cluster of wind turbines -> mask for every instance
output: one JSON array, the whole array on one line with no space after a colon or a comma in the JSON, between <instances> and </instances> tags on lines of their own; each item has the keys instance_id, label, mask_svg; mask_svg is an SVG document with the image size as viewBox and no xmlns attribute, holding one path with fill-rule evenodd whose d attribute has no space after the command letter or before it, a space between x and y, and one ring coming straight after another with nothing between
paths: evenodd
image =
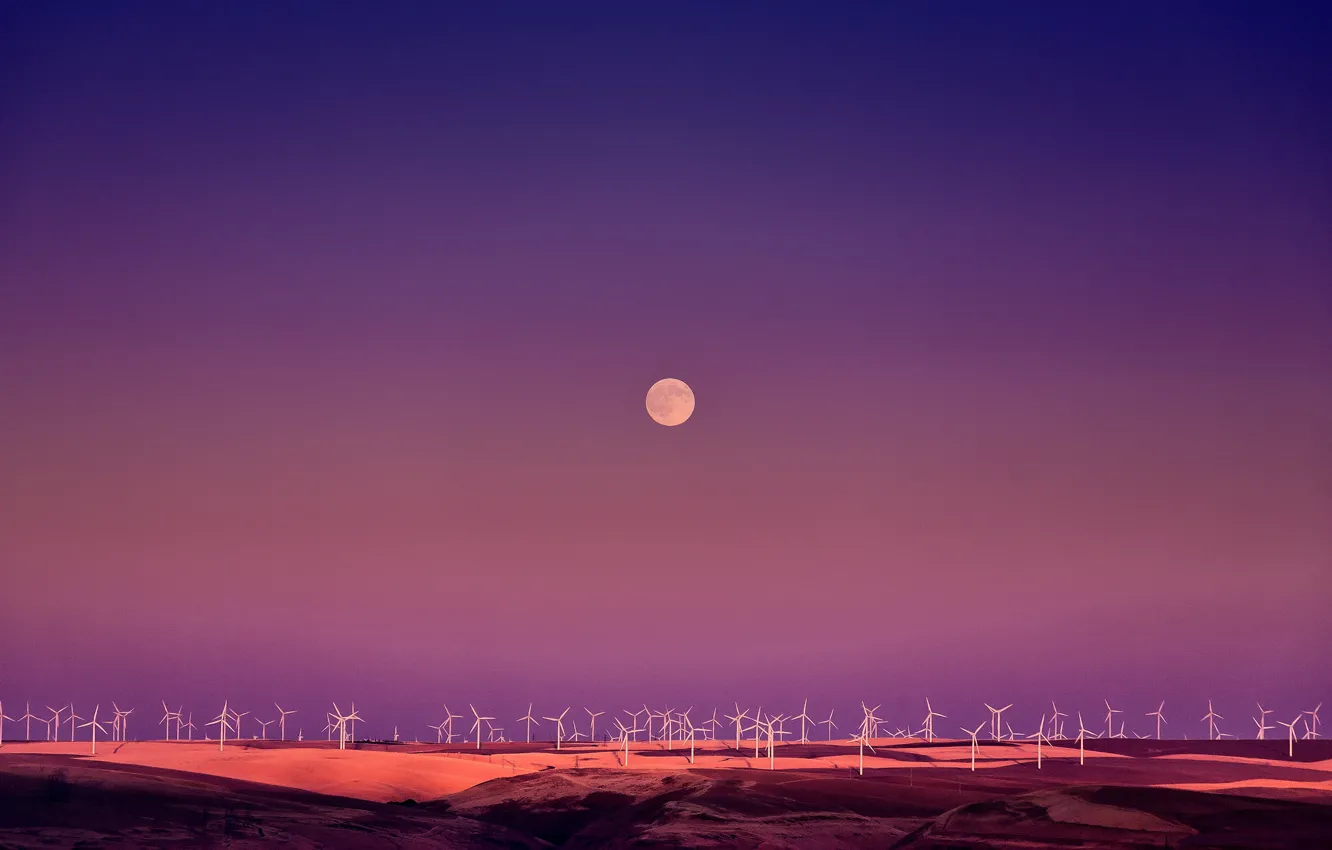
<instances>
[{"instance_id":1,"label":"cluster of wind turbines","mask_svg":"<svg viewBox=\"0 0 1332 850\"><path fill-rule=\"evenodd\" d=\"M611 718L611 725L602 724L603 740L623 750L622 763L628 765L630 746L645 734L645 740L663 742L669 751L689 743L688 762L695 763L696 741L715 741L720 729L734 727L734 747L739 752L744 735L753 734L755 760L765 745L770 768L775 766L776 743L797 733L784 727L788 723L799 723L798 743L810 743L809 731L825 726L827 742L833 742L834 712L818 722L808 715L808 698L797 715L765 712L761 706L752 714L737 703L723 725L715 708L709 718L697 724L691 718L693 706L681 711L672 708L624 710L625 719ZM1052 702L1049 714L1042 714L1036 731L1022 736L1002 716L1013 704L996 707L987 703L989 740L995 742L1036 741L1038 768L1043 760L1043 745L1072 739L1078 744L1080 764L1085 762L1085 741L1089 738L1128 738L1124 719L1115 728L1115 715L1124 713L1106 701L1105 727L1101 732L1086 728L1081 711L1076 712L1078 731L1073 739L1066 733L1064 721L1069 717ZM0 702L0 746L4 741L4 722L24 722L25 740L31 740L32 720L46 725L47 741L58 741L66 726L72 742L77 729L88 729L94 755L98 732L114 741L125 741L132 708L124 711L112 702L114 717L108 730L98 719L101 706L95 706L91 719L76 715L73 702L60 708L46 707L50 717L36 716L26 702L24 714L16 719L5 715ZM899 727L887 733L884 719L862 702L862 718L848 742L858 746L862 774L866 747L874 754L873 740L882 738L936 740L934 721L948 716L935 711L926 697L926 713L919 728ZM465 719L444 705L445 720L427 726L436 732L436 744L473 741L479 750L483 743L509 743L495 717L481 714L473 705L468 705L474 721L464 734L454 730L454 721ZM588 733L581 732L574 718L566 722L572 706L553 716L535 717L531 703L526 714L515 721L525 725L525 743L532 743L532 730L544 721L552 724L556 751L566 743L597 742L597 719L607 712L583 708L588 717ZM285 720L295 712L274 704L279 715L268 721L233 709L225 700L222 712L204 727L216 727L220 751L228 739L241 740L242 720L249 715L261 728L254 740L267 740L267 729L276 723L280 741L286 741ZM1275 721L1287 730L1288 756L1293 758L1295 741L1320 738L1320 705L1298 713L1291 721ZM330 742L336 734L340 750L356 740L355 724L362 719L353 702L345 715L335 702L324 729ZM165 741L178 740L192 741L196 726L183 707L173 711L162 701ZM1208 711L1199 721L1207 724L1208 741L1236 737L1221 730L1217 722L1224 720L1208 700ZM1266 724L1271 710L1258 705L1259 715L1253 718L1258 741L1277 728ZM971 741L971 766L974 771L984 722L972 729L958 727ZM1162 726L1167 724L1163 703L1145 716L1154 720L1156 740L1162 739ZM1133 732L1139 740L1153 736ZM303 730L294 739L303 742Z\"/></svg>"}]
</instances>

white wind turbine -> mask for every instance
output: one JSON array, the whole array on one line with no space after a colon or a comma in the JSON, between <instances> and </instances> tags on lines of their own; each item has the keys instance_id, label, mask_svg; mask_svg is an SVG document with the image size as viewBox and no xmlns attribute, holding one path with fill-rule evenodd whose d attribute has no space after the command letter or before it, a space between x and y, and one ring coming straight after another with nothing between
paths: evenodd
<instances>
[{"instance_id":1,"label":"white wind turbine","mask_svg":"<svg viewBox=\"0 0 1332 850\"><path fill-rule=\"evenodd\" d=\"M99 706L95 706L94 714L88 723L80 724L79 728L90 727L90 732L92 744L91 754L95 757L96 751L96 735L99 730L105 735L107 730L97 721Z\"/></svg>"},{"instance_id":2,"label":"white wind turbine","mask_svg":"<svg viewBox=\"0 0 1332 850\"><path fill-rule=\"evenodd\" d=\"M875 717L872 710L868 709L862 701L862 708L864 712L864 717L856 735L850 739L850 743L859 743L859 775L863 776L864 768L864 749L868 746L872 753L877 754L869 740L869 735L874 723L879 721L879 718Z\"/></svg>"},{"instance_id":3,"label":"white wind turbine","mask_svg":"<svg viewBox=\"0 0 1332 850\"><path fill-rule=\"evenodd\" d=\"M633 742L637 742L636 733L646 731L637 726L639 715L647 713L646 707L637 711L631 712L627 709L622 711L632 719L635 727L627 729L633 738ZM649 740L650 738L650 730L646 730L649 732ZM650 723L650 714L649 716L649 725Z\"/></svg>"},{"instance_id":4,"label":"white wind turbine","mask_svg":"<svg viewBox=\"0 0 1332 850\"><path fill-rule=\"evenodd\" d=\"M260 740L267 740L266 733L268 726L278 722L276 719L267 721L259 720L256 716L256 721L261 727L261 733Z\"/></svg>"},{"instance_id":5,"label":"white wind turbine","mask_svg":"<svg viewBox=\"0 0 1332 850\"><path fill-rule=\"evenodd\" d=\"M47 710L52 713L52 717L47 721L48 725L48 740L58 741L59 730L62 722L59 717L68 706L57 709L47 706Z\"/></svg>"},{"instance_id":6,"label":"white wind turbine","mask_svg":"<svg viewBox=\"0 0 1332 850\"><path fill-rule=\"evenodd\" d=\"M468 705L474 715L475 719L474 723L468 731L475 731L476 735L476 749L481 749L481 739L482 735L481 726L482 721L490 722L495 717L481 716L471 704Z\"/></svg>"},{"instance_id":7,"label":"white wind turbine","mask_svg":"<svg viewBox=\"0 0 1332 850\"><path fill-rule=\"evenodd\" d=\"M70 716L66 721L70 727L70 742L74 742L75 724L77 720L84 720L87 718L77 715L74 711L74 707L72 701L69 706Z\"/></svg>"},{"instance_id":8,"label":"white wind turbine","mask_svg":"<svg viewBox=\"0 0 1332 850\"><path fill-rule=\"evenodd\" d=\"M232 716L235 723L234 734L235 737L238 741L242 736L240 731L242 718L250 714L250 712L235 712L233 709Z\"/></svg>"},{"instance_id":9,"label":"white wind turbine","mask_svg":"<svg viewBox=\"0 0 1332 850\"><path fill-rule=\"evenodd\" d=\"M594 744L596 743L595 732L595 721L598 716L602 716L605 712L603 711L593 712L585 706L584 711L590 715L590 724L589 741ZM530 706L529 708L529 715L530 713Z\"/></svg>"},{"instance_id":10,"label":"white wind turbine","mask_svg":"<svg viewBox=\"0 0 1332 850\"><path fill-rule=\"evenodd\" d=\"M1313 710L1307 710L1300 713L1306 718L1305 723L1306 730L1303 739L1315 740L1319 738L1318 726L1320 722L1319 717L1319 712L1323 703L1320 702Z\"/></svg>"},{"instance_id":11,"label":"white wind turbine","mask_svg":"<svg viewBox=\"0 0 1332 850\"><path fill-rule=\"evenodd\" d=\"M529 702L529 710L526 715L517 719L517 722L522 722L526 723L526 740L527 744L531 744L531 731L533 724L540 726L539 723L532 715L533 704Z\"/></svg>"},{"instance_id":12,"label":"white wind turbine","mask_svg":"<svg viewBox=\"0 0 1332 850\"><path fill-rule=\"evenodd\" d=\"M727 720L734 722L736 735L735 746L737 752L740 748L742 725L743 721L748 717L748 710L741 711L736 702L736 715L723 715Z\"/></svg>"},{"instance_id":13,"label":"white wind turbine","mask_svg":"<svg viewBox=\"0 0 1332 850\"><path fill-rule=\"evenodd\" d=\"M1035 737L1037 741L1038 759L1038 769L1042 768L1042 740L1044 739L1045 743L1050 743L1049 739L1044 735L1044 715L1042 715L1039 723L1037 732L1033 735L1026 736L1029 738Z\"/></svg>"},{"instance_id":14,"label":"white wind turbine","mask_svg":"<svg viewBox=\"0 0 1332 850\"><path fill-rule=\"evenodd\" d=\"M635 722L632 728L627 728L617 719L614 721L620 729L621 742L623 746L623 756L622 767L628 767L630 750L629 746L631 734L635 736L635 741L637 732L644 731L637 726L637 719L639 712L629 714L634 718Z\"/></svg>"},{"instance_id":15,"label":"white wind turbine","mask_svg":"<svg viewBox=\"0 0 1332 850\"><path fill-rule=\"evenodd\" d=\"M1162 701L1156 711L1147 713L1146 716L1156 718L1156 739L1161 740L1161 725L1166 722L1163 716L1163 711L1164 701Z\"/></svg>"},{"instance_id":16,"label":"white wind turbine","mask_svg":"<svg viewBox=\"0 0 1332 850\"><path fill-rule=\"evenodd\" d=\"M164 700L162 704L164 711L163 719L159 720L159 724L165 724L164 735L164 740L171 741L171 723L174 719L179 725L179 714L170 710ZM179 728L177 728L177 741L179 737Z\"/></svg>"},{"instance_id":17,"label":"white wind turbine","mask_svg":"<svg viewBox=\"0 0 1332 850\"><path fill-rule=\"evenodd\" d=\"M192 722L192 712L188 715L188 719L183 728L188 729L187 736L187 740L192 742L192 733L196 727ZM182 727L178 726L178 730Z\"/></svg>"},{"instance_id":18,"label":"white wind turbine","mask_svg":"<svg viewBox=\"0 0 1332 850\"><path fill-rule=\"evenodd\" d=\"M832 738L832 731L835 726L833 720L834 710L830 710L829 719L822 721L817 725L826 725L828 728L827 736L828 735L827 741L831 742Z\"/></svg>"},{"instance_id":19,"label":"white wind turbine","mask_svg":"<svg viewBox=\"0 0 1332 850\"><path fill-rule=\"evenodd\" d=\"M276 703L274 703L275 707L279 712L280 716L278 721L281 741L285 742L285 717L298 712L298 710L284 710Z\"/></svg>"},{"instance_id":20,"label":"white wind turbine","mask_svg":"<svg viewBox=\"0 0 1332 850\"><path fill-rule=\"evenodd\" d=\"M230 728L230 714L228 706L228 702L224 700L223 710L215 720L206 724L206 726L219 725L219 752L223 751L227 732Z\"/></svg>"},{"instance_id":21,"label":"white wind turbine","mask_svg":"<svg viewBox=\"0 0 1332 850\"><path fill-rule=\"evenodd\" d=\"M1058 711L1056 704L1052 700L1052 733L1050 737L1057 740L1061 740L1065 738L1062 729L1062 725L1058 719L1062 717L1066 718L1067 715Z\"/></svg>"},{"instance_id":22,"label":"white wind turbine","mask_svg":"<svg viewBox=\"0 0 1332 850\"><path fill-rule=\"evenodd\" d=\"M1216 740L1216 729L1215 720L1224 719L1223 717L1215 713L1212 706L1212 702L1209 698L1208 703L1208 712L1200 719L1208 722L1209 732L1209 740Z\"/></svg>"},{"instance_id":23,"label":"white wind turbine","mask_svg":"<svg viewBox=\"0 0 1332 850\"><path fill-rule=\"evenodd\" d=\"M1296 739L1295 724L1299 722L1301 715L1297 715L1289 724L1283 721L1276 721L1278 725L1287 727L1289 732L1288 739L1289 744L1288 757L1293 758L1293 746Z\"/></svg>"},{"instance_id":24,"label":"white wind turbine","mask_svg":"<svg viewBox=\"0 0 1332 850\"><path fill-rule=\"evenodd\" d=\"M5 719L14 722L14 718L8 716L3 713L3 703L0 701L0 746L3 746L3 726Z\"/></svg>"},{"instance_id":25,"label":"white wind turbine","mask_svg":"<svg viewBox=\"0 0 1332 850\"><path fill-rule=\"evenodd\" d=\"M17 720L25 723L25 741L31 741L30 724L32 719L36 719L40 720L41 718L31 714L30 708L30 703L25 702L25 714Z\"/></svg>"},{"instance_id":26,"label":"white wind turbine","mask_svg":"<svg viewBox=\"0 0 1332 850\"><path fill-rule=\"evenodd\" d=\"M962 731L970 736L971 740L971 771L975 772L975 764L978 751L978 743L977 736L985 724L979 724L975 730L970 730L960 727Z\"/></svg>"},{"instance_id":27,"label":"white wind turbine","mask_svg":"<svg viewBox=\"0 0 1332 850\"><path fill-rule=\"evenodd\" d=\"M555 742L557 751L561 750L561 741L564 731L563 720L570 708L567 707L558 717L553 717L543 716L544 719L556 724L556 733Z\"/></svg>"},{"instance_id":28,"label":"white wind turbine","mask_svg":"<svg viewBox=\"0 0 1332 850\"><path fill-rule=\"evenodd\" d=\"M571 721L571 726L573 731L566 737L566 740L571 742L576 743L582 738L586 738L587 736L578 731L576 724L576 719Z\"/></svg>"},{"instance_id":29,"label":"white wind turbine","mask_svg":"<svg viewBox=\"0 0 1332 850\"><path fill-rule=\"evenodd\" d=\"M1002 713L1012 707L1012 703L999 708L992 707L987 703L983 703L991 715L990 725L992 740L997 741L1002 740Z\"/></svg>"},{"instance_id":30,"label":"white wind turbine","mask_svg":"<svg viewBox=\"0 0 1332 850\"><path fill-rule=\"evenodd\" d=\"M930 706L930 698L926 697L924 700L924 739L930 743L934 743L934 718L939 717L948 717L948 714L940 714ZM876 711L880 706L874 706ZM877 717L874 721L878 721Z\"/></svg>"},{"instance_id":31,"label":"white wind turbine","mask_svg":"<svg viewBox=\"0 0 1332 850\"><path fill-rule=\"evenodd\" d=\"M710 719L705 725L708 730L706 737L709 740L715 740L717 730L721 725L717 718L718 709L714 706L714 710Z\"/></svg>"},{"instance_id":32,"label":"white wind turbine","mask_svg":"<svg viewBox=\"0 0 1332 850\"><path fill-rule=\"evenodd\" d=\"M1079 753L1080 765L1085 765L1085 738L1088 733L1083 724L1083 720L1079 711L1077 712L1079 728L1079 732L1077 740L1079 745Z\"/></svg>"},{"instance_id":33,"label":"white wind turbine","mask_svg":"<svg viewBox=\"0 0 1332 850\"><path fill-rule=\"evenodd\" d=\"M1271 713L1271 710L1264 709L1259 702L1257 706L1260 712L1260 717L1253 718L1258 729L1256 737L1257 740L1265 740L1265 732L1274 729L1275 727L1266 726L1265 722L1267 714Z\"/></svg>"},{"instance_id":34,"label":"white wind turbine","mask_svg":"<svg viewBox=\"0 0 1332 850\"><path fill-rule=\"evenodd\" d=\"M444 744L452 744L452 738L456 735L452 731L452 721L464 718L460 715L453 715L446 704L443 704L446 714L445 725L446 723L445 739Z\"/></svg>"},{"instance_id":35,"label":"white wind turbine","mask_svg":"<svg viewBox=\"0 0 1332 850\"><path fill-rule=\"evenodd\" d=\"M690 748L689 763L692 764L696 763L695 752L695 740L696 730L691 720L688 718L688 710L683 714L683 719L689 736Z\"/></svg>"},{"instance_id":36,"label":"white wind turbine","mask_svg":"<svg viewBox=\"0 0 1332 850\"><path fill-rule=\"evenodd\" d=\"M806 723L814 724L811 718L807 715L808 702L808 698L805 698L801 713L792 719L800 720L800 744L808 744L808 739L806 733Z\"/></svg>"},{"instance_id":37,"label":"white wind turbine","mask_svg":"<svg viewBox=\"0 0 1332 850\"><path fill-rule=\"evenodd\" d=\"M437 733L437 744L442 743L443 731L446 725L445 721L440 723L441 724L435 725L428 724L428 728L434 729Z\"/></svg>"},{"instance_id":38,"label":"white wind turbine","mask_svg":"<svg viewBox=\"0 0 1332 850\"><path fill-rule=\"evenodd\" d=\"M1113 730L1113 713L1122 713L1122 710L1113 709L1107 699L1105 703L1107 710L1106 720L1107 726L1107 730L1105 734L1106 739L1115 737Z\"/></svg>"}]
</instances>

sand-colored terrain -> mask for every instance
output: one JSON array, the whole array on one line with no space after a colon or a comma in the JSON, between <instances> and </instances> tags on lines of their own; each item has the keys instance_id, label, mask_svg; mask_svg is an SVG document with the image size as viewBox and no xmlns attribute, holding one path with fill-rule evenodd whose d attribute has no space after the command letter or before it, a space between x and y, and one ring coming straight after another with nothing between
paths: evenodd
<instances>
[{"instance_id":1,"label":"sand-colored terrain","mask_svg":"<svg viewBox=\"0 0 1332 850\"><path fill-rule=\"evenodd\" d=\"M1077 747L1042 747L1039 769L1033 744L983 743L972 771L970 742L877 740L861 775L859 748L840 742L780 745L775 758L754 757L752 740L736 751L730 742L699 743L694 752L656 742L631 744L627 769L622 747L495 744L481 749L414 744L358 744L342 752L331 744L258 742L162 742L100 743L94 758L87 743L6 743L0 750L0 847L46 847L119 841L138 846L265 846L277 837L290 846L549 847L809 847L1086 847L1183 846L1221 836L1233 846L1305 849L1332 831L1332 743L1307 742L1296 759L1276 756L1262 741L1190 749L1186 742L1099 742L1080 765Z\"/></svg>"}]
</instances>

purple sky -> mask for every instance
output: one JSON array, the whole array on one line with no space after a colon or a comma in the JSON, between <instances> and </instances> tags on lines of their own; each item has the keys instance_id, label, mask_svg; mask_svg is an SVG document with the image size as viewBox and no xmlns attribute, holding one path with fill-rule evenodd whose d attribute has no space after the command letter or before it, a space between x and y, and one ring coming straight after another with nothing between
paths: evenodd
<instances>
[{"instance_id":1,"label":"purple sky","mask_svg":"<svg viewBox=\"0 0 1332 850\"><path fill-rule=\"evenodd\" d=\"M984 720L981 700L1011 702L1029 726L1052 697L1092 713L1108 695L1134 723L1162 697L1192 737L1209 696L1239 733L1255 699L1288 715L1327 697L1332 675L1332 184L1328 13L1228 4L1122 4L1102 11L1037 5L832 3L494 4L466 14L415 4L230 4L182 10L175 4L3 3L0 22L0 700L154 705L162 697L212 717L224 696L259 710L274 699L301 707L309 729L331 700L358 702L374 733L423 734L444 701L517 717L531 698L545 714L568 703L791 706L808 692L820 711L882 701L891 724L919 719L927 693L957 726ZM692 384L699 408L684 427L660 428L643 410L646 388L667 375Z\"/></svg>"}]
</instances>

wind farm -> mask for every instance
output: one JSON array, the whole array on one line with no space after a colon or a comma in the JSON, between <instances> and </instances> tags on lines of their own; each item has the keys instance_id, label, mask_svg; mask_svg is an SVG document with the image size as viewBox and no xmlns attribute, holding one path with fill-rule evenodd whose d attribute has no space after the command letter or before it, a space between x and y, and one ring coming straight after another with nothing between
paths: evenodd
<instances>
[{"instance_id":1,"label":"wind farm","mask_svg":"<svg viewBox=\"0 0 1332 850\"><path fill-rule=\"evenodd\" d=\"M444 741L453 713L438 723L388 723L378 734L352 733L354 719L367 728L359 710L344 711L336 701L328 713L331 740L302 741L267 735L269 728L302 709L278 709L255 716L249 736L236 737L237 718L252 714L226 699L204 738L190 741L175 731L164 739L136 739L118 722L103 726L96 700L90 719L74 726L74 738L2 739L0 781L41 775L75 776L74 782L106 782L109 770L133 770L135 776L190 774L198 782L256 783L297 793L356 799L368 807L438 800L475 815L478 834L493 834L495 813L522 802L552 782L570 783L568 805L576 809L586 800L652 798L644 783L667 783L709 800L733 779L781 795L766 777L786 776L824 794L853 795L862 802L804 835L803 842L831 841L855 820L877 841L923 829L936 836L952 833L926 813L892 817L877 811L899 797L934 801L948 821L1001 799L1023 806L1091 807L1081 816L1061 816L1065 834L1093 835L1105 826L1087 787L1135 789L1136 807L1115 803L1123 847L1156 833L1140 825L1148 812L1184 825L1198 806L1224 821L1230 809L1238 820L1253 806L1287 806L1313 823L1332 814L1332 744L1316 737L1319 707L1292 712L1279 739L1266 739L1264 724L1251 739L1220 739L1212 725L1221 718L1213 702L1187 738L1158 737L1165 702L1139 714L1148 724L1130 737L1110 719L1100 733L1087 730L1081 710L1072 708L1079 734L1069 740L1046 704L950 704L946 713L931 700L923 727L884 735L884 703L860 703L853 732L834 736L836 707L827 708L826 741L788 730L784 724L820 714L818 699L801 698L786 711L736 702L726 725L691 722L693 707L584 712L613 721L585 734L568 724L569 706L547 715L549 727L513 742L472 704L473 723L460 739ZM1056 839L1035 821L1016 817L1004 827L1034 846ZM932 726L932 720L951 714L971 719L953 737ZM763 825L731 812L715 822L761 834ZM790 819L782 831L804 822L800 800L786 799ZM1013 711L1018 722L1001 735L998 717ZM542 839L520 831L502 833L514 841ZM519 720L535 719L539 704L533 702ZM184 707L164 710L164 717L193 714ZM645 715L656 720L650 732L635 721ZM631 828L649 836L656 827L643 823ZM114 704L118 720L135 711ZM964 833L956 846L981 838Z\"/></svg>"},{"instance_id":2,"label":"wind farm","mask_svg":"<svg viewBox=\"0 0 1332 850\"><path fill-rule=\"evenodd\" d=\"M427 848L853 850L1308 850L1332 836L1332 748L1322 717L1332 684L1328 629L1332 582L1332 119L1327 3L919 3L865 0L726 2L283 3L49 2L0 3L0 771L0 848Z\"/></svg>"}]
</instances>

